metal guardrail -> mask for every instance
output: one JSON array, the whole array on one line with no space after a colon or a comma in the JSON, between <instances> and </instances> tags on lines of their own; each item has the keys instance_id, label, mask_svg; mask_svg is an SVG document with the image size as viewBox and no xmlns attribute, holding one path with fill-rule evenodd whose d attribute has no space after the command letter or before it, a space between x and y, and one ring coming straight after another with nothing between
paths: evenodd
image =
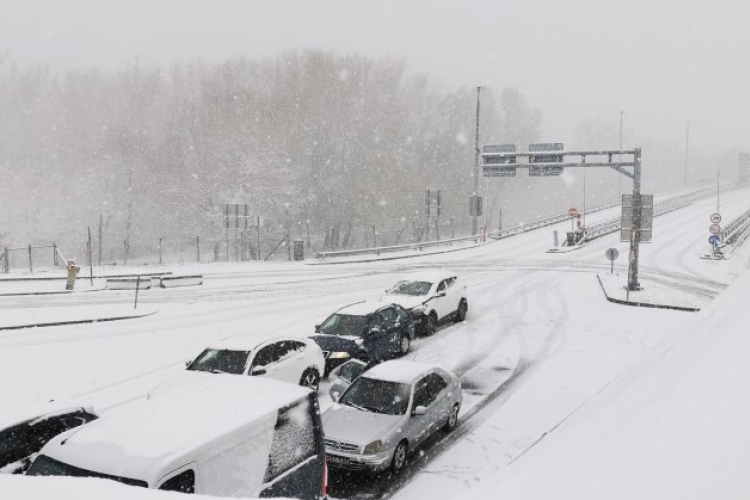
<instances>
[{"instance_id":1,"label":"metal guardrail","mask_svg":"<svg viewBox=\"0 0 750 500\"><path fill-rule=\"evenodd\" d=\"M737 246L741 245L750 233L750 209L735 219L724 228L724 244Z\"/></svg>"},{"instance_id":2,"label":"metal guardrail","mask_svg":"<svg viewBox=\"0 0 750 500\"><path fill-rule=\"evenodd\" d=\"M428 241L408 244L391 246L370 248L356 249L335 251L319 252L316 253L316 258L321 259L329 257L341 257L357 255L372 254L377 254L403 251L408 250L418 250L445 245L451 245L454 243L469 241L480 242L481 236L479 235L470 236L445 240Z\"/></svg>"},{"instance_id":3,"label":"metal guardrail","mask_svg":"<svg viewBox=\"0 0 750 500\"><path fill-rule=\"evenodd\" d=\"M710 189L700 189L664 201L655 205L654 210L653 217L657 217L692 204L695 201L713 191ZM586 229L584 240L589 241L596 239L600 237L620 230L621 226L621 217L615 217L601 222Z\"/></svg>"},{"instance_id":4,"label":"metal guardrail","mask_svg":"<svg viewBox=\"0 0 750 500\"><path fill-rule=\"evenodd\" d=\"M556 215L547 216L533 221L490 233L489 237L496 239L500 239L522 233L526 231L556 224L570 219L570 216L566 214L554 214ZM614 207L620 205L619 201L597 204L586 210L587 214L592 213Z\"/></svg>"}]
</instances>

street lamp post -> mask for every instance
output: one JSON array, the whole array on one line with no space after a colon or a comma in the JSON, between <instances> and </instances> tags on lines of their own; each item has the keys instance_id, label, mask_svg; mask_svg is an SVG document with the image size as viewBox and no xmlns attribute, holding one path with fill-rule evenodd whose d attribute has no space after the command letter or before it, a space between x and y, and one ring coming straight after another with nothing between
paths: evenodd
<instances>
[{"instance_id":1,"label":"street lamp post","mask_svg":"<svg viewBox=\"0 0 750 500\"><path fill-rule=\"evenodd\" d=\"M684 179L684 185L686 188L688 181L688 166L689 144L690 121L687 121L686 127L685 150Z\"/></svg>"},{"instance_id":2,"label":"street lamp post","mask_svg":"<svg viewBox=\"0 0 750 500\"><path fill-rule=\"evenodd\" d=\"M480 101L481 85L477 89L476 117L475 130L475 148L474 177L473 202L476 202L476 197L478 196L479 188L479 163L480 157L479 138L480 116ZM478 234L477 220L476 205L472 217L472 235Z\"/></svg>"}]
</instances>

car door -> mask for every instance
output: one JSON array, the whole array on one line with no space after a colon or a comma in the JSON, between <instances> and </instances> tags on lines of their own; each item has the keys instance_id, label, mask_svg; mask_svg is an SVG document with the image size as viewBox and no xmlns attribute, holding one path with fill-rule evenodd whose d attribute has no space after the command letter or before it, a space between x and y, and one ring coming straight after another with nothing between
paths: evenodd
<instances>
[{"instance_id":1,"label":"car door","mask_svg":"<svg viewBox=\"0 0 750 500\"><path fill-rule=\"evenodd\" d=\"M429 437L432 432L432 425L430 420L429 411L430 401L428 387L428 383L426 377L422 377L414 383L412 402L410 417L406 425L409 441L414 443L412 449ZM424 415L415 415L415 409L419 406L424 406L427 410Z\"/></svg>"},{"instance_id":2,"label":"car door","mask_svg":"<svg viewBox=\"0 0 750 500\"><path fill-rule=\"evenodd\" d=\"M279 347L277 342L272 342L264 346L260 347L254 356L249 370L249 374L255 376L264 376L272 378L278 378L277 369L279 368L277 364L280 358Z\"/></svg>"},{"instance_id":3,"label":"car door","mask_svg":"<svg viewBox=\"0 0 750 500\"><path fill-rule=\"evenodd\" d=\"M435 298L432 299L433 307L436 311L440 320L452 312L450 303L450 299L448 295L448 284L447 280L441 280L438 284L435 294Z\"/></svg>"},{"instance_id":4,"label":"car door","mask_svg":"<svg viewBox=\"0 0 750 500\"><path fill-rule=\"evenodd\" d=\"M396 313L397 317L396 322L396 327L400 333L406 335L412 340L414 336L414 328L412 319L410 314L402 307L398 305L394 305L394 309Z\"/></svg>"},{"instance_id":5,"label":"car door","mask_svg":"<svg viewBox=\"0 0 750 500\"><path fill-rule=\"evenodd\" d=\"M277 350L279 358L275 367L276 378L296 384L300 382L302 373L307 366L304 366L303 352L297 347L300 345L305 346L302 343L289 340L277 342Z\"/></svg>"},{"instance_id":6,"label":"car door","mask_svg":"<svg viewBox=\"0 0 750 500\"><path fill-rule=\"evenodd\" d=\"M397 322L397 316L396 312L392 307L388 307L379 311L383 332L385 337L384 342L386 342L389 352L398 352L401 331Z\"/></svg>"},{"instance_id":7,"label":"car door","mask_svg":"<svg viewBox=\"0 0 750 500\"><path fill-rule=\"evenodd\" d=\"M461 299L462 294L461 289L455 277L452 277L446 280L447 290L446 299L449 310L448 314L455 313L458 309L458 305Z\"/></svg>"},{"instance_id":8,"label":"car door","mask_svg":"<svg viewBox=\"0 0 750 500\"><path fill-rule=\"evenodd\" d=\"M445 422L449 414L451 406L451 401L449 391L447 390L449 383L439 374L434 372L429 374L425 378L427 385L428 398L431 402L427 409L426 416L428 416L430 421L430 433L437 431Z\"/></svg>"}]
</instances>

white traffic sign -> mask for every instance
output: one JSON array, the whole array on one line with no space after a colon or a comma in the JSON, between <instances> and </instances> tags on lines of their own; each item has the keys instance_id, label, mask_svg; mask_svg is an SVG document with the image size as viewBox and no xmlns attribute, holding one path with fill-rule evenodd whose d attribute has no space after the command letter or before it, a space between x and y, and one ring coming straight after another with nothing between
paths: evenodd
<instances>
[{"instance_id":1,"label":"white traffic sign","mask_svg":"<svg viewBox=\"0 0 750 500\"><path fill-rule=\"evenodd\" d=\"M709 228L709 231L710 233L715 235L720 233L721 231L721 227L717 224L713 223Z\"/></svg>"},{"instance_id":2,"label":"white traffic sign","mask_svg":"<svg viewBox=\"0 0 750 500\"><path fill-rule=\"evenodd\" d=\"M717 224L721 222L722 218L720 214L718 213L713 213L710 217L710 222L714 223L712 224Z\"/></svg>"}]
</instances>

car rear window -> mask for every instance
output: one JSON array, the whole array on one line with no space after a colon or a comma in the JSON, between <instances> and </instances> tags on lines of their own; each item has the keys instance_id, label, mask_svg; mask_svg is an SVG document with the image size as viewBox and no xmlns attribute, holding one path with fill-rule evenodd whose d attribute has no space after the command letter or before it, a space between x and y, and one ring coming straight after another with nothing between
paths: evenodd
<instances>
[{"instance_id":1,"label":"car rear window","mask_svg":"<svg viewBox=\"0 0 750 500\"><path fill-rule=\"evenodd\" d=\"M364 316L349 315L343 314L334 314L329 316L319 328L320 333L331 335L342 335L361 336L366 323L366 317Z\"/></svg>"},{"instance_id":2,"label":"car rear window","mask_svg":"<svg viewBox=\"0 0 750 500\"><path fill-rule=\"evenodd\" d=\"M27 473L27 475L36 476L61 476L84 477L89 477L109 479L125 484L133 486L148 487L147 482L140 480L105 474L76 467L56 460L44 455L40 455L34 462L34 463Z\"/></svg>"},{"instance_id":3,"label":"car rear window","mask_svg":"<svg viewBox=\"0 0 750 500\"><path fill-rule=\"evenodd\" d=\"M268 482L313 456L317 454L313 416L314 409L308 399L304 399L297 404L289 408L280 410L274 432L268 466L266 472L264 482Z\"/></svg>"},{"instance_id":4,"label":"car rear window","mask_svg":"<svg viewBox=\"0 0 750 500\"><path fill-rule=\"evenodd\" d=\"M247 363L249 352L247 351L221 350L215 349L206 349L199 357L188 366L187 370L204 371L219 373L242 374Z\"/></svg>"}]
</instances>

